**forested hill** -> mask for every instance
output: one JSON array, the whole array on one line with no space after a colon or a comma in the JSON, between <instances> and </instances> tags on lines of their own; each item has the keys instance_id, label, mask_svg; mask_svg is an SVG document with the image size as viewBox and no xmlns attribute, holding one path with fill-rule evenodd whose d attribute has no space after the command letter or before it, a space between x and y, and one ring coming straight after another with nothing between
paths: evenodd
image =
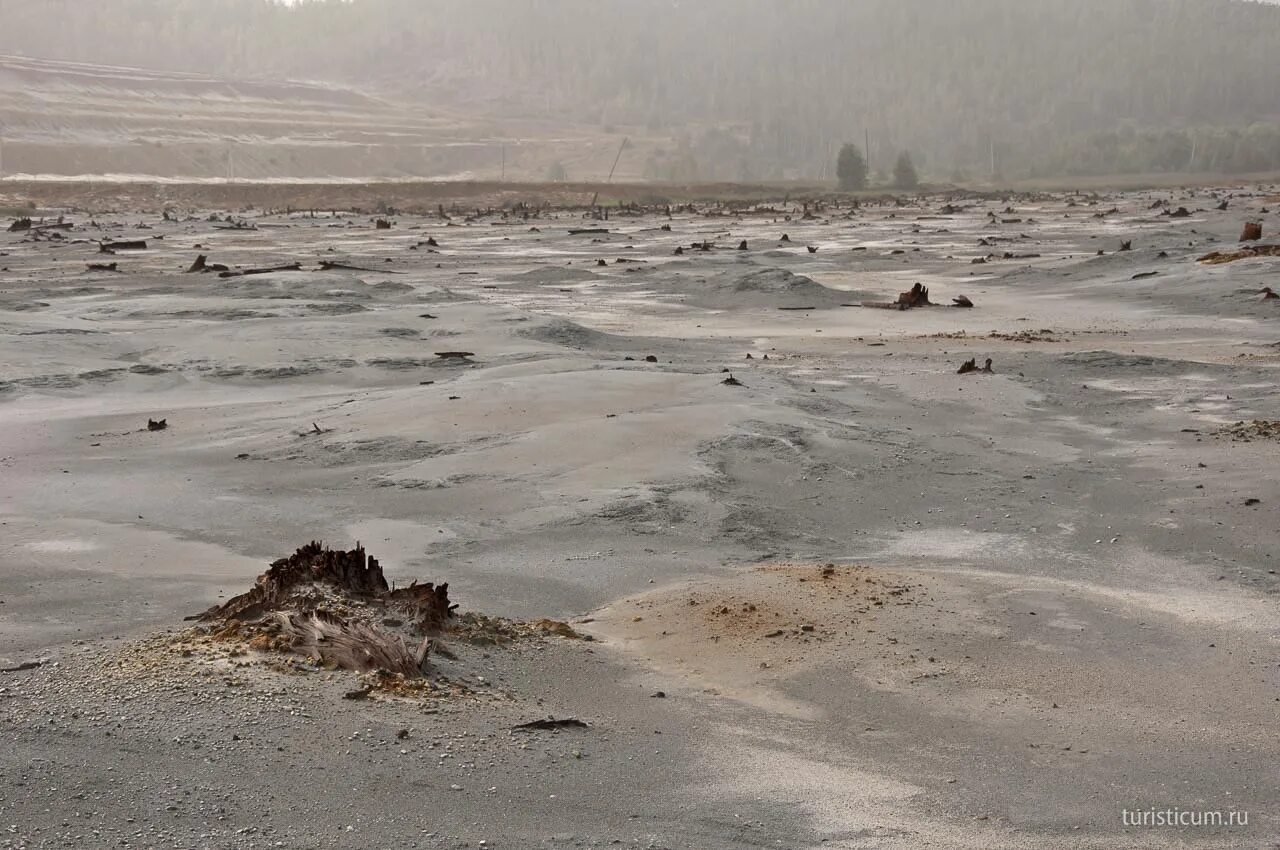
<instances>
[{"instance_id":1,"label":"forested hill","mask_svg":"<svg viewBox=\"0 0 1280 850\"><path fill-rule=\"evenodd\" d=\"M240 76L330 80L488 116L545 120L548 127L586 124L671 140L648 155L650 176L684 179L828 176L840 142L871 137L872 167L885 170L898 149L910 149L933 177L987 173L992 164L1005 175L1187 170L1236 172L1280 167L1280 6L1237 0L519 0L314 0L287 6L263 0L0 0L0 53Z\"/></svg>"}]
</instances>

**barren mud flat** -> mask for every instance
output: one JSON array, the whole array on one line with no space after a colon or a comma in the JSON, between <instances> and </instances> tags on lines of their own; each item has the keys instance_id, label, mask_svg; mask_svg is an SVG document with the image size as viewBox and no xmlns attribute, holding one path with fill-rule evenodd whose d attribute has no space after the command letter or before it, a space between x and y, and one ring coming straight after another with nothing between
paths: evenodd
<instances>
[{"instance_id":1,"label":"barren mud flat","mask_svg":"<svg viewBox=\"0 0 1280 850\"><path fill-rule=\"evenodd\" d=\"M1280 299L1266 297L1280 270L1280 191L1251 187L1116 193L967 196L862 204L770 202L666 208L450 210L424 216L258 210L39 210L0 239L0 847L562 848L1271 847L1280 842L1279 424ZM1243 813L1248 823L1134 827L1124 810ZM1246 222L1262 223L1262 240L1237 242Z\"/></svg>"}]
</instances>

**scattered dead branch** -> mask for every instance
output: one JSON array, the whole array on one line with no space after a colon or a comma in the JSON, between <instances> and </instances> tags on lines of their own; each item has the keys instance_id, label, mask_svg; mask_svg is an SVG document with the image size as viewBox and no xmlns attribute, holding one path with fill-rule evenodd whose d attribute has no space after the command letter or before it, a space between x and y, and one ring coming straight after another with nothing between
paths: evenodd
<instances>
[{"instance_id":1,"label":"scattered dead branch","mask_svg":"<svg viewBox=\"0 0 1280 850\"><path fill-rule=\"evenodd\" d=\"M556 730L570 728L590 728L589 724L576 718L559 718L549 717L549 718L522 723L512 727L512 731L531 731Z\"/></svg>"},{"instance_id":2,"label":"scattered dead branch","mask_svg":"<svg viewBox=\"0 0 1280 850\"><path fill-rule=\"evenodd\" d=\"M294 263L292 264L283 265L272 267L254 268L233 271L229 270L218 273L220 278L231 278L285 272L290 272L303 271L301 263Z\"/></svg>"},{"instance_id":3,"label":"scattered dead branch","mask_svg":"<svg viewBox=\"0 0 1280 850\"><path fill-rule=\"evenodd\" d=\"M333 261L320 261L320 271L331 271L336 270L353 271L383 274L403 274L406 272L387 269L376 269L347 264Z\"/></svg>"},{"instance_id":4,"label":"scattered dead branch","mask_svg":"<svg viewBox=\"0 0 1280 850\"><path fill-rule=\"evenodd\" d=\"M131 240L133 241L99 242L99 253L109 254L113 254L119 251L140 251L149 249L146 240Z\"/></svg>"}]
</instances>

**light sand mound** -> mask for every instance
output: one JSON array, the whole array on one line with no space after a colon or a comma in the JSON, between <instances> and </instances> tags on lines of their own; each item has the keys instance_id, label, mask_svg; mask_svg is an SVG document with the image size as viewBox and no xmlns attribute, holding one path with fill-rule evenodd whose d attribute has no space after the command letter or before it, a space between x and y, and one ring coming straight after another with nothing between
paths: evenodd
<instances>
[{"instance_id":1,"label":"light sand mound","mask_svg":"<svg viewBox=\"0 0 1280 850\"><path fill-rule=\"evenodd\" d=\"M628 349L633 346L627 338L591 329L566 319L557 318L530 328L524 328L518 331L518 335L527 339L577 349L613 350Z\"/></svg>"},{"instance_id":2,"label":"light sand mound","mask_svg":"<svg viewBox=\"0 0 1280 850\"><path fill-rule=\"evenodd\" d=\"M583 269L567 267L541 267L522 273L510 275L502 279L513 282L540 285L561 285L598 280L598 275Z\"/></svg>"},{"instance_id":3,"label":"light sand mound","mask_svg":"<svg viewBox=\"0 0 1280 850\"><path fill-rule=\"evenodd\" d=\"M782 269L750 269L726 271L705 279L687 278L673 284L656 284L657 288L682 296L687 303L715 309L755 308L799 308L804 307L829 308L860 300L865 294L832 289L808 277Z\"/></svg>"}]
</instances>

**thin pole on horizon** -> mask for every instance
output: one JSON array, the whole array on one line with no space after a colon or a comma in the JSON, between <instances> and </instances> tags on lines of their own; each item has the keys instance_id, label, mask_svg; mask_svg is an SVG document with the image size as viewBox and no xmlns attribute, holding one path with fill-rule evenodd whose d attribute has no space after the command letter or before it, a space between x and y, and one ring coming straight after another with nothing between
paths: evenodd
<instances>
[{"instance_id":1,"label":"thin pole on horizon","mask_svg":"<svg viewBox=\"0 0 1280 850\"><path fill-rule=\"evenodd\" d=\"M505 182L506 151L506 146L504 142L501 146L501 169L500 182Z\"/></svg>"},{"instance_id":2,"label":"thin pole on horizon","mask_svg":"<svg viewBox=\"0 0 1280 850\"><path fill-rule=\"evenodd\" d=\"M606 182L611 183L617 166L620 160L622 154L628 144L628 138L624 137L621 143L612 165Z\"/></svg>"}]
</instances>

